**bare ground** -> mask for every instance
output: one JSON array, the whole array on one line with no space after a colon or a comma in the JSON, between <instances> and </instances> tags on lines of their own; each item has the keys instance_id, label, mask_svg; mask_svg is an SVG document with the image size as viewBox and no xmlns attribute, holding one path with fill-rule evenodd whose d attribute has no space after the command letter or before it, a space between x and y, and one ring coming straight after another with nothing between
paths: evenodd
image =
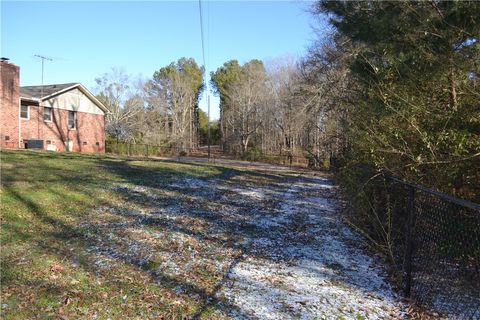
<instances>
[{"instance_id":1,"label":"bare ground","mask_svg":"<svg viewBox=\"0 0 480 320\"><path fill-rule=\"evenodd\" d=\"M293 174L286 167L256 167L264 172L252 171L246 174L207 179L187 177L161 188L149 185L123 184L107 186L125 198L118 206L100 207L79 226L90 242L89 252L97 257L95 264L100 272L114 272L117 261L128 262L145 270L155 282L169 285L181 305L186 301L194 301L189 318L288 319L403 319L405 307L385 279L384 268L357 245L362 240L342 222L339 216L338 189L328 177L309 173ZM246 169L251 167L240 163L229 164Z\"/></svg>"}]
</instances>

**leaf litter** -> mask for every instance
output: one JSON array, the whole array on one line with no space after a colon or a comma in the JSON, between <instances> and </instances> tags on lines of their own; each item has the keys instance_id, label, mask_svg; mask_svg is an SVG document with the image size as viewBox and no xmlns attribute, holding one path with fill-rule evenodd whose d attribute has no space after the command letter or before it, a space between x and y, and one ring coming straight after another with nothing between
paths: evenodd
<instances>
[{"instance_id":1,"label":"leaf litter","mask_svg":"<svg viewBox=\"0 0 480 320\"><path fill-rule=\"evenodd\" d=\"M340 220L336 198L339 189L327 178L305 174L301 176L241 174L227 179L208 179L185 177L161 188L128 183L112 185L110 189L124 196L124 201L116 206L98 208L92 215L114 217L110 221L100 219L96 222L90 217L79 227L90 243L89 251L95 258L95 267L101 272L107 273L118 263L133 264L150 274L157 283L171 287L173 294L183 297L179 301L193 300L195 313L191 317L200 316L209 308L214 310L208 317L279 319L345 318L396 319L405 317L405 305L387 282L385 272L380 263L358 247L350 245L362 240Z\"/></svg>"}]
</instances>

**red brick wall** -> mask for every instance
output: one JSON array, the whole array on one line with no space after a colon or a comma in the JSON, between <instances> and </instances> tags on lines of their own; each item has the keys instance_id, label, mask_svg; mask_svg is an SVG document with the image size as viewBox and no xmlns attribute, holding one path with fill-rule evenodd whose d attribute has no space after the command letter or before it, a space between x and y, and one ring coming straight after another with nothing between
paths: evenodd
<instances>
[{"instance_id":1,"label":"red brick wall","mask_svg":"<svg viewBox=\"0 0 480 320\"><path fill-rule=\"evenodd\" d=\"M58 109L53 109L52 121L43 121L43 107L39 107L34 105L29 105L30 115L29 120L21 119L21 134L22 142L28 139L39 139L44 140L44 147L48 150L48 142L56 147L57 151L65 151L67 141L72 141L73 152L105 152L105 134L104 115L76 112L76 129L68 129L68 110Z\"/></svg>"},{"instance_id":2,"label":"red brick wall","mask_svg":"<svg viewBox=\"0 0 480 320\"><path fill-rule=\"evenodd\" d=\"M0 88L0 148L17 148L19 144L18 139L19 107L19 67L10 63L0 61L0 71L1 75Z\"/></svg>"},{"instance_id":3,"label":"red brick wall","mask_svg":"<svg viewBox=\"0 0 480 320\"><path fill-rule=\"evenodd\" d=\"M47 122L43 120L43 107L40 107L33 102L29 103L29 119L20 119L19 100L19 67L1 60L0 65L1 76L0 87L0 148L13 148L24 147L26 139L37 139L44 140L44 148L48 149L47 141L56 146L57 151L62 151L66 150L65 142L72 141L72 151L79 152L105 152L105 129L104 116L95 114L77 112L77 124L76 129L72 130L68 129L68 111L61 109L53 109L53 118L51 122Z\"/></svg>"}]
</instances>

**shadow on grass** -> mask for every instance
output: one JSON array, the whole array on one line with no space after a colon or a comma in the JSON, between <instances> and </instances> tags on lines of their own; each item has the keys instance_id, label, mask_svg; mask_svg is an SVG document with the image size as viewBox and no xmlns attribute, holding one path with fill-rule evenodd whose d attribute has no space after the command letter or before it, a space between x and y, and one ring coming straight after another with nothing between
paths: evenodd
<instances>
[{"instance_id":1,"label":"shadow on grass","mask_svg":"<svg viewBox=\"0 0 480 320\"><path fill-rule=\"evenodd\" d=\"M193 318L198 318L209 306L219 303L231 310L236 310L236 314L243 314L237 307L215 297L229 271L239 262L240 255L233 260L222 278L221 283L217 284L213 291L207 290L191 283L157 270L151 269L151 261L146 260L141 256L129 255L119 251L114 247L108 247L103 244L102 248L95 253L133 267L140 271L148 274L152 282L168 287L181 287L188 296L196 295L203 301L200 305L200 310L196 312ZM14 191L10 191L14 198L27 206L37 219L53 227L55 231L43 234L45 240L36 240L34 244L44 252L55 255L61 260L67 259L73 263L77 263L77 254L69 250L72 245L81 248L84 253L88 252L89 247L95 244L90 237L86 236L77 228L67 224L52 216L47 213L38 205ZM2 283L7 286L13 281L19 280L12 275L11 269L15 267L9 265L8 261L2 262ZM57 284L42 281L42 285L39 287L37 283L27 280L28 284L33 287L40 288L57 288ZM83 263L79 266L88 273L93 274L98 273L96 265ZM61 293L65 293L64 289L59 289L54 292ZM178 228L179 232L191 233ZM210 241L217 241L217 239L209 238ZM149 248L151 252L155 248ZM68 246L64 245L68 242Z\"/></svg>"},{"instance_id":2,"label":"shadow on grass","mask_svg":"<svg viewBox=\"0 0 480 320\"><path fill-rule=\"evenodd\" d=\"M15 170L7 171L5 178L5 187L14 200L24 205L43 224L52 226L54 231L44 231L41 237L35 237L36 245L44 251L75 263L77 258L69 249L67 243L76 244L84 253L89 254L88 249L97 244L99 249L96 253L130 266L149 275L152 283L168 284L168 287L181 287L188 296L194 295L200 297L199 309L189 316L197 319L212 306L219 305L246 317L238 308L217 297L218 293L231 271L241 260L245 253L245 248L237 242L243 239L254 241L266 236L255 226L251 224L255 215L271 213L283 200L274 198L275 193L281 195L289 185L300 181L298 177L239 170L205 164L168 162L163 160L149 160L130 158L105 157L94 155L31 153L22 156L27 163ZM72 216L74 222L68 223L49 213L45 206L41 206L19 190L17 183L23 183L33 190L42 188L65 202L80 202L71 194L80 194L89 200L77 205L85 211L99 205L115 209L111 212L123 218L134 218L134 226L151 226L193 237L201 242L211 242L216 246L234 249L240 252L232 260L217 283L209 290L185 279L170 275L151 267L156 262L141 255L129 254L111 243L104 233L97 242L77 225L80 221L78 213ZM273 207L264 207L263 200L256 201L232 191L222 189L216 184L209 184L203 188L176 188L171 183L195 176L198 180L215 180L224 186L238 187L237 177L242 177L247 186L254 188L260 179L266 179ZM217 236L210 234L211 228L198 232L191 225L179 224L174 220L169 220L163 213L184 217L200 219L211 227L219 227L222 233ZM99 204L98 192L106 187L124 201L122 205L106 200ZM159 210L147 216L126 210L125 206L142 206L146 204ZM123 191L112 189L112 184L125 183L134 186L149 188L149 194L127 189ZM213 205L224 206L226 211L213 212L198 205L194 199L200 199ZM146 252L155 252L155 248L132 239L128 239L131 246L143 246ZM98 270L93 263L84 263L80 265L86 272L95 274ZM247 252L265 259L272 259L258 252ZM68 186L68 191L61 188L53 188L50 184ZM175 191L174 195L161 195L164 190ZM105 226L115 232L115 224ZM22 228L16 228L13 232L22 233ZM180 212L169 212L170 208L175 208ZM56 241L45 241L51 239Z\"/></svg>"},{"instance_id":3,"label":"shadow on grass","mask_svg":"<svg viewBox=\"0 0 480 320\"><path fill-rule=\"evenodd\" d=\"M21 204L33 217L29 224L16 227L14 223L2 226L2 233L8 233L17 235L12 241L24 241L35 247L39 248L44 252L75 262L77 258L69 249L70 244L74 244L88 254L88 249L92 245L91 241L78 227L74 221L78 221L79 212L72 215L73 221L69 220L58 214L52 214L43 201L31 196L40 189L60 199L65 203L76 202L78 207L85 211L97 205L96 200L98 190L108 186L108 183L121 181L139 185L160 188L167 186L169 182L181 176L188 176L188 172L182 171L186 168L168 169L169 162L163 162L168 168L148 168L132 166L131 161L140 161L136 159L131 160L102 158L94 156L81 156L66 154L54 155L46 153L20 153L23 163L19 166L14 166L2 172L4 195L8 196L11 202ZM153 283L167 283L171 286L179 286L186 290L188 295L197 295L204 301L203 305L217 299L204 289L156 270L151 270L141 257L123 255L114 248L106 248L101 254L106 257L113 258L149 274ZM96 179L98 172L94 170L84 171L89 166L96 166L102 170L107 170L109 174L115 175L115 179ZM225 168L214 168L219 172L213 177L222 179L237 174L236 171ZM1 283L6 286L13 284L20 279L12 277L12 272L4 272ZM81 264L82 269L93 274L99 270L92 264ZM78 160L85 161L87 158L88 164L81 168L69 169L70 166L75 167L74 161ZM2 268L7 271L16 267L3 259ZM78 204L77 193L92 200ZM57 188L58 184L67 187L68 191L62 192L62 188ZM103 200L101 205L110 206L115 205ZM71 213L66 210L62 213L67 218ZM189 230L178 230L187 234ZM59 162L69 162L60 166ZM213 237L208 241L217 241ZM234 305L228 308L235 309ZM1 158L6 158L4 153ZM35 284L31 283L34 289Z\"/></svg>"}]
</instances>

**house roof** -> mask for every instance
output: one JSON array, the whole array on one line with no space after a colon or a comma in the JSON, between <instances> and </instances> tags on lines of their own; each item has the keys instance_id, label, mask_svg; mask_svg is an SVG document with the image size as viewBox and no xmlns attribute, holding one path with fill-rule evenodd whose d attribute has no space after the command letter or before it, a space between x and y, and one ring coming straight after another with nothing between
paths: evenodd
<instances>
[{"instance_id":1,"label":"house roof","mask_svg":"<svg viewBox=\"0 0 480 320\"><path fill-rule=\"evenodd\" d=\"M34 99L41 100L41 99L54 94L58 92L74 86L79 83L67 83L65 84L59 84L32 86L26 86L20 87L20 96L23 98Z\"/></svg>"},{"instance_id":2,"label":"house roof","mask_svg":"<svg viewBox=\"0 0 480 320\"><path fill-rule=\"evenodd\" d=\"M88 90L80 83L68 83L64 84L57 84L34 86L26 86L20 87L20 98L27 100L42 101L47 100L55 96L71 90L77 88L85 94L93 102L102 110L106 113L109 112L107 108Z\"/></svg>"}]
</instances>

